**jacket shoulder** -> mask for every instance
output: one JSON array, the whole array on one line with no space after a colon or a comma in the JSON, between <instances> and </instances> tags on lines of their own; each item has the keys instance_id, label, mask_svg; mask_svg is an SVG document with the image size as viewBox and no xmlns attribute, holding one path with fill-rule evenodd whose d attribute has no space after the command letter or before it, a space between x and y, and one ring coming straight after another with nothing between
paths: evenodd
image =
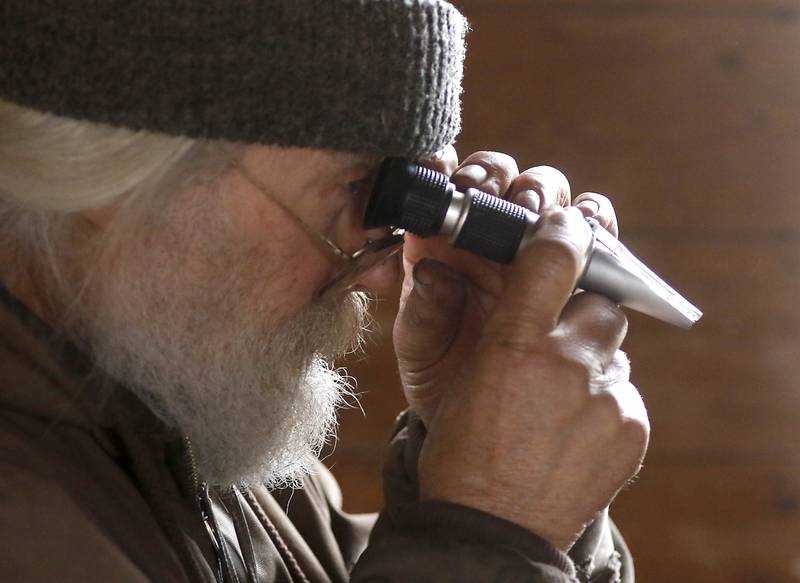
<instances>
[{"instance_id":1,"label":"jacket shoulder","mask_svg":"<svg viewBox=\"0 0 800 583\"><path fill-rule=\"evenodd\" d=\"M0 561L4 566L4 581L33 583L58 581L68 583L98 580L143 583L148 580L121 550L106 536L101 527L76 504L72 497L56 484L23 468L0 462Z\"/></svg>"},{"instance_id":2,"label":"jacket shoulder","mask_svg":"<svg viewBox=\"0 0 800 583\"><path fill-rule=\"evenodd\" d=\"M102 447L93 433L81 427L2 408L0 413L0 564L9 566L2 581L53 582L115 581L136 583L154 580L172 583L186 581L180 563L150 508L122 464Z\"/></svg>"}]
</instances>

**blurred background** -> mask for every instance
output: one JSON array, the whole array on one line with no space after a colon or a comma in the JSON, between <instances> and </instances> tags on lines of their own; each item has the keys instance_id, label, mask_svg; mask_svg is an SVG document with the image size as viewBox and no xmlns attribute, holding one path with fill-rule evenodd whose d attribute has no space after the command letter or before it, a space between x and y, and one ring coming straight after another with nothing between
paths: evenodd
<instances>
[{"instance_id":1,"label":"blurred background","mask_svg":"<svg viewBox=\"0 0 800 583\"><path fill-rule=\"evenodd\" d=\"M621 223L621 239L651 267L706 312L704 319L689 333L632 313L626 348L633 362L633 379L647 403L653 424L650 451L638 480L619 495L611 510L636 558L639 582L776 583L800 582L800 228L800 3L789 0L587 0L583 1L465 0L457 3L471 21L464 98L464 130L457 144L460 155L487 148L513 154L521 168L543 164L555 165L569 177L575 195L587 189L610 194ZM342 484L348 511L374 511L382 506L380 470L382 452L394 418L403 407L391 345L391 327L397 299L386 298L377 313L384 332L349 370L358 380L366 417L358 409L344 412L338 448L327 461Z\"/></svg>"}]
</instances>

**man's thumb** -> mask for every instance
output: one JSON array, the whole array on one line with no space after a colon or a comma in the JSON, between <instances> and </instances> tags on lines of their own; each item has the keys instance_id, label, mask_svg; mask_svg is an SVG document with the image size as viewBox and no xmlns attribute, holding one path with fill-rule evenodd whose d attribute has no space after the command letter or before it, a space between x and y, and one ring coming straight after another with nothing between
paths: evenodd
<instances>
[{"instance_id":1,"label":"man's thumb","mask_svg":"<svg viewBox=\"0 0 800 583\"><path fill-rule=\"evenodd\" d=\"M420 372L440 360L446 352L458 333L465 304L466 286L463 276L445 264L431 259L422 259L413 267L413 286L402 304L394 328L394 343L398 358L407 372Z\"/></svg>"}]
</instances>

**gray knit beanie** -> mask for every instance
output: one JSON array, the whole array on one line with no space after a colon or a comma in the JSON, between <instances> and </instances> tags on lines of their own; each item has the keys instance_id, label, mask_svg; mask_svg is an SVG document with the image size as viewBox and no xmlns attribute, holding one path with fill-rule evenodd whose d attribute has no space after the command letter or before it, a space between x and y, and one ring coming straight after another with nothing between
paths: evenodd
<instances>
[{"instance_id":1,"label":"gray knit beanie","mask_svg":"<svg viewBox=\"0 0 800 583\"><path fill-rule=\"evenodd\" d=\"M69 117L188 137L340 150L415 158L431 154L451 142L460 130L460 100L466 21L454 7L442 0L2 0L0 7L0 97L20 105Z\"/></svg>"}]
</instances>

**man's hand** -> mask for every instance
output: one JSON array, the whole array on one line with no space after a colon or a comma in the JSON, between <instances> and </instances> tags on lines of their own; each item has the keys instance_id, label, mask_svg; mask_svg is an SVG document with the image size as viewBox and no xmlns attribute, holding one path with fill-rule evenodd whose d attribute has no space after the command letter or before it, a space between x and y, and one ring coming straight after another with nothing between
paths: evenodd
<instances>
[{"instance_id":1,"label":"man's hand","mask_svg":"<svg viewBox=\"0 0 800 583\"><path fill-rule=\"evenodd\" d=\"M617 352L626 330L626 319L618 307L601 296L586 294L570 297L584 266L592 235L582 216L594 215L611 233L617 230L613 209L606 198L589 192L575 199L580 210L560 208L570 203L569 184L560 172L544 166L518 173L514 160L501 154L481 152L467 158L453 179L460 188L473 187L515 200L544 215L535 239L510 267L497 265L435 240L410 239L405 250L406 280L394 336L402 380L410 404L422 417L429 429L420 464L421 497L467 504L518 523L567 549L596 512L608 504L621 486L638 470L647 444L649 429L646 413L636 389L628 382L627 362ZM453 150L434 162L436 169L450 174L457 165Z\"/></svg>"},{"instance_id":2,"label":"man's hand","mask_svg":"<svg viewBox=\"0 0 800 583\"><path fill-rule=\"evenodd\" d=\"M503 293L509 268L453 247L440 237L424 239L407 234L403 257L404 276L400 313L394 327L394 344L405 394L411 408L427 422L432 418L442 392L470 359L487 315L493 310ZM476 152L459 164L454 147L448 145L438 157L423 164L437 171L447 174L462 191L472 187L513 201L537 212L571 205L570 186L565 176L556 169L545 166L530 168L520 174L513 158L498 152ZM586 216L592 216L613 235L618 235L617 219L609 199L597 193L582 193L573 203Z\"/></svg>"}]
</instances>

